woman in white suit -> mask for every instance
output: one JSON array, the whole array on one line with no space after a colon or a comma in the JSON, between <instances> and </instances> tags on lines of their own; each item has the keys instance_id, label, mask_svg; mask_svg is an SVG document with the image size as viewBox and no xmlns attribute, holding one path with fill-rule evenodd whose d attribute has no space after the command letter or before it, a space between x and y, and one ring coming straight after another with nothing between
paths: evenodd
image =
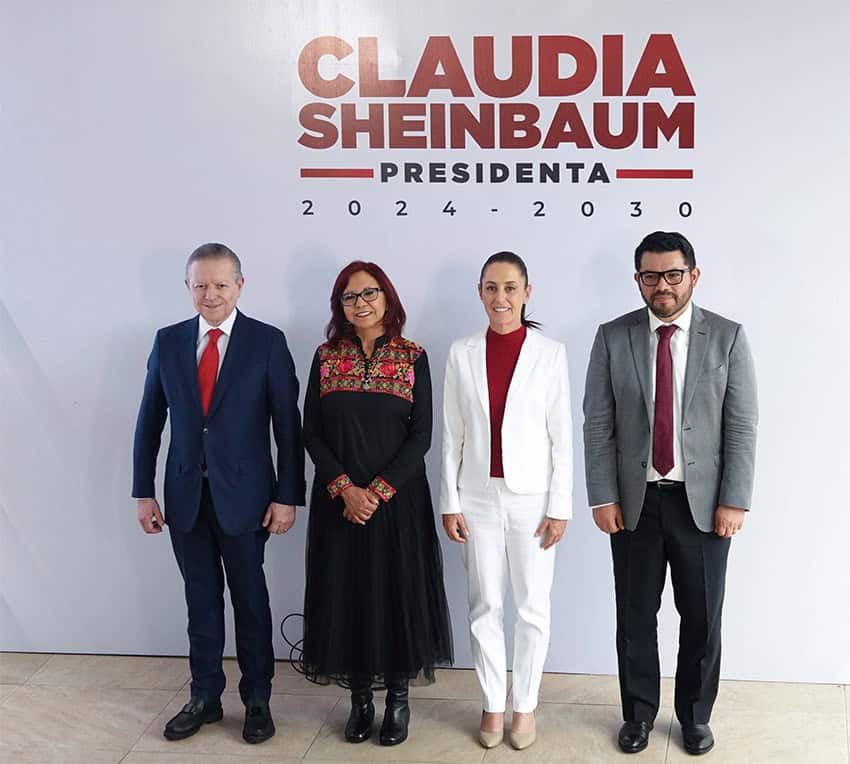
<instances>
[{"instance_id":1,"label":"woman in white suit","mask_svg":"<svg viewBox=\"0 0 850 764\"><path fill-rule=\"evenodd\" d=\"M474 664L485 702L478 739L484 747L492 748L503 740L507 668L503 618L506 589L509 581L518 615L514 633L513 710L509 740L516 749L528 748L536 738L534 711L549 641L550 599L556 544L562 537L571 514L572 470L572 442L568 376L565 345L541 336L537 323L525 318L525 308L532 291L524 261L512 252L493 254L482 267L478 290L489 321L489 328L452 344L447 363L444 392L444 419L440 507L445 531L451 540L463 544L468 580L469 618Z\"/></svg>"}]
</instances>

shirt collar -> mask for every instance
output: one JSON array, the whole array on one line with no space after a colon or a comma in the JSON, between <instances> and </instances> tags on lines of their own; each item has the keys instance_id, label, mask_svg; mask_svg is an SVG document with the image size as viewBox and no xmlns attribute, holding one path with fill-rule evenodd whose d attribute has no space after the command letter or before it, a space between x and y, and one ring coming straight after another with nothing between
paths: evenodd
<instances>
[{"instance_id":1,"label":"shirt collar","mask_svg":"<svg viewBox=\"0 0 850 764\"><path fill-rule=\"evenodd\" d=\"M687 333L690 327L693 313L693 305L692 300L689 300L685 311L672 322L663 322L647 307L649 319L649 329L651 333L655 333L659 327L673 322L681 331Z\"/></svg>"},{"instance_id":2,"label":"shirt collar","mask_svg":"<svg viewBox=\"0 0 850 764\"><path fill-rule=\"evenodd\" d=\"M233 326L238 312L236 308L230 314L218 327L213 327L205 320L203 316L199 314L198 333L198 344L211 328L218 328L229 338L232 332Z\"/></svg>"}]
</instances>

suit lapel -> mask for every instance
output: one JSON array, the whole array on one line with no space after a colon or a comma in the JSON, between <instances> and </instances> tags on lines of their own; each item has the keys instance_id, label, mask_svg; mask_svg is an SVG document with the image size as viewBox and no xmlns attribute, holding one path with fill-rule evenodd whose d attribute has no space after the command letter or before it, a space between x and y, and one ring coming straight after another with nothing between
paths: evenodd
<instances>
[{"instance_id":1,"label":"suit lapel","mask_svg":"<svg viewBox=\"0 0 850 764\"><path fill-rule=\"evenodd\" d=\"M197 349L199 320L197 316L186 322L184 335L181 340L178 352L178 360L180 371L190 390L190 396L200 412L201 404L197 367Z\"/></svg>"},{"instance_id":2,"label":"suit lapel","mask_svg":"<svg viewBox=\"0 0 850 764\"><path fill-rule=\"evenodd\" d=\"M645 309L640 311L636 321L629 329L630 341L633 360L643 396L649 421L653 422L653 403L652 396L650 366L651 362L649 346L649 337L648 316Z\"/></svg>"},{"instance_id":3,"label":"suit lapel","mask_svg":"<svg viewBox=\"0 0 850 764\"><path fill-rule=\"evenodd\" d=\"M242 359L247 352L247 339L245 335L245 319L238 311L228 343L227 348L215 386L213 396L207 416L211 416L219 405L228 387L238 375L238 371L243 365Z\"/></svg>"},{"instance_id":4,"label":"suit lapel","mask_svg":"<svg viewBox=\"0 0 850 764\"><path fill-rule=\"evenodd\" d=\"M687 411L694 395L709 342L709 327L700 309L694 303L688 346L687 360L683 394L683 414Z\"/></svg>"},{"instance_id":5,"label":"suit lapel","mask_svg":"<svg viewBox=\"0 0 850 764\"><path fill-rule=\"evenodd\" d=\"M489 422L489 392L487 380L486 359L486 333L482 333L473 339L469 348L469 358L472 376L481 404Z\"/></svg>"},{"instance_id":6,"label":"suit lapel","mask_svg":"<svg viewBox=\"0 0 850 764\"><path fill-rule=\"evenodd\" d=\"M538 336L529 329L520 350L516 365L509 385L505 407L506 416L516 389L519 395L528 387L527 382L534 367L534 363L539 351Z\"/></svg>"}]
</instances>

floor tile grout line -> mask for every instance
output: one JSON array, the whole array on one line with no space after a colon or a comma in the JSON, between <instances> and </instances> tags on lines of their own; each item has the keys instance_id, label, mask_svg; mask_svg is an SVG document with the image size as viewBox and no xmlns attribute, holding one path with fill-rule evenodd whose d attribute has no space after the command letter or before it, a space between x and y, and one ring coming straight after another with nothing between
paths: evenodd
<instances>
[{"instance_id":1,"label":"floor tile grout line","mask_svg":"<svg viewBox=\"0 0 850 764\"><path fill-rule=\"evenodd\" d=\"M116 686L90 685L68 684L40 684L35 684L19 685L37 689L54 689L88 691L122 691L145 692L169 692L167 691L179 692L185 688L186 683L177 688L171 687L152 687Z\"/></svg>"},{"instance_id":2,"label":"floor tile grout line","mask_svg":"<svg viewBox=\"0 0 850 764\"><path fill-rule=\"evenodd\" d=\"M4 706L10 699L18 693L21 688L27 685L12 685L13 689L0 703L0 707Z\"/></svg>"},{"instance_id":3,"label":"floor tile grout line","mask_svg":"<svg viewBox=\"0 0 850 764\"><path fill-rule=\"evenodd\" d=\"M177 689L174 693L161 709L155 713L153 718L149 724L145 726L141 733L125 754L121 761L132 753L136 747L141 741L150 728L154 725L159 717L177 697L184 687Z\"/></svg>"},{"instance_id":4,"label":"floor tile grout line","mask_svg":"<svg viewBox=\"0 0 850 764\"><path fill-rule=\"evenodd\" d=\"M343 697L339 697L329 710L329 711L322 722L319 726L313 738L303 754L301 761L304 762L307 758L312 747L318 738L324 726L331 717L339 704L343 699Z\"/></svg>"},{"instance_id":5,"label":"floor tile grout line","mask_svg":"<svg viewBox=\"0 0 850 764\"><path fill-rule=\"evenodd\" d=\"M845 728L847 739L847 756L848 764L850 764L850 704L848 704L848 693L850 693L850 685L844 685L843 690L844 690L845 720Z\"/></svg>"},{"instance_id":6,"label":"floor tile grout line","mask_svg":"<svg viewBox=\"0 0 850 764\"><path fill-rule=\"evenodd\" d=\"M59 685L33 685L25 684L21 685L15 685L15 689L0 703L0 707L20 690L25 687L32 689L43 690L63 689L82 690L91 690L99 692L105 690L109 690L137 692L165 692L168 690L154 689L109 688L91 687L93 688L67 687ZM114 753L120 753L121 757L119 764L130 755L135 747L141 740L159 716L168 706L172 702L182 689L182 687L175 691L175 692L160 709L156 711L153 718L150 723L145 726L140 734L127 750L122 753L120 748L113 749L107 748L102 749Z\"/></svg>"},{"instance_id":7,"label":"floor tile grout line","mask_svg":"<svg viewBox=\"0 0 850 764\"><path fill-rule=\"evenodd\" d=\"M482 752L481 757L479 761L479 764L485 764L489 751L495 749L484 749ZM477 740L475 744L478 744Z\"/></svg>"},{"instance_id":8,"label":"floor tile grout line","mask_svg":"<svg viewBox=\"0 0 850 764\"><path fill-rule=\"evenodd\" d=\"M43 663L34 671L27 678L21 685L29 685L34 678L58 655L54 653L44 653L39 655L47 656Z\"/></svg>"},{"instance_id":9,"label":"floor tile grout line","mask_svg":"<svg viewBox=\"0 0 850 764\"><path fill-rule=\"evenodd\" d=\"M668 727L666 744L665 751L665 764L669 761L671 738L672 740L673 716L672 713Z\"/></svg>"}]
</instances>

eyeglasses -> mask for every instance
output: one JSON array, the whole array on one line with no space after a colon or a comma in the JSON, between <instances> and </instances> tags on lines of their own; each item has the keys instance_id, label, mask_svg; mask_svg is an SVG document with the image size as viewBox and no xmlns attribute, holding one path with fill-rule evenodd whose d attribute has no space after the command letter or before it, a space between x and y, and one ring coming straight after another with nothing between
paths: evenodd
<instances>
[{"instance_id":1,"label":"eyeglasses","mask_svg":"<svg viewBox=\"0 0 850 764\"><path fill-rule=\"evenodd\" d=\"M643 285L651 287L657 285L662 277L668 285L677 285L682 282L684 274L691 269L672 269L663 272L651 271L640 271L638 275Z\"/></svg>"},{"instance_id":2,"label":"eyeglasses","mask_svg":"<svg viewBox=\"0 0 850 764\"><path fill-rule=\"evenodd\" d=\"M354 306L357 302L358 298L362 298L366 302L374 302L378 297L382 289L378 287L368 287L356 293L354 292L348 292L341 294L340 301L343 306L350 307Z\"/></svg>"}]
</instances>

